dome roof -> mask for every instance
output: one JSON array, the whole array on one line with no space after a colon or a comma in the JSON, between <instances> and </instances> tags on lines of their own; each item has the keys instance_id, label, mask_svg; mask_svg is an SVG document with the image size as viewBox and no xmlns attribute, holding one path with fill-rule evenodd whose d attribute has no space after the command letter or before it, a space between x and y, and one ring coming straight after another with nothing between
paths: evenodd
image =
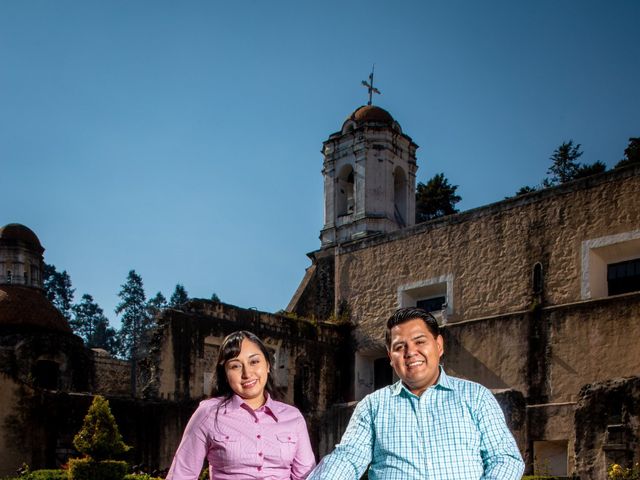
<instances>
[{"instance_id":1,"label":"dome roof","mask_svg":"<svg viewBox=\"0 0 640 480\"><path fill-rule=\"evenodd\" d=\"M12 223L4 226L5 227L0 227L0 245L13 245L22 243L28 247L41 253L43 253L44 249L35 233L27 227L21 224L16 223Z\"/></svg>"},{"instance_id":2,"label":"dome roof","mask_svg":"<svg viewBox=\"0 0 640 480\"><path fill-rule=\"evenodd\" d=\"M0 285L0 328L5 326L35 328L52 331L71 333L70 327L67 321L39 289L15 285Z\"/></svg>"},{"instance_id":3,"label":"dome roof","mask_svg":"<svg viewBox=\"0 0 640 480\"><path fill-rule=\"evenodd\" d=\"M367 106L362 106L357 109L350 115L349 119L353 120L359 123L369 122L384 123L389 125L393 124L394 120L390 113L380 107L372 105L365 105Z\"/></svg>"}]
</instances>

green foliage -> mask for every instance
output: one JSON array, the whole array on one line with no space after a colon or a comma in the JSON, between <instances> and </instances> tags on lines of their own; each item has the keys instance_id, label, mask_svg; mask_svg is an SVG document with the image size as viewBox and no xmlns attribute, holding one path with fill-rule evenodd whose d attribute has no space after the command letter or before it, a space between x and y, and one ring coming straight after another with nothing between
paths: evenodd
<instances>
[{"instance_id":1,"label":"green foliage","mask_svg":"<svg viewBox=\"0 0 640 480\"><path fill-rule=\"evenodd\" d=\"M46 296L69 322L72 317L72 307L74 294L75 290L73 289L70 277L66 271L58 272L54 265L49 265L45 263L43 273L43 285Z\"/></svg>"},{"instance_id":2,"label":"green foliage","mask_svg":"<svg viewBox=\"0 0 640 480\"><path fill-rule=\"evenodd\" d=\"M68 475L67 471L58 469L45 469L41 470L36 470L30 473L29 480L68 480Z\"/></svg>"},{"instance_id":3,"label":"green foliage","mask_svg":"<svg viewBox=\"0 0 640 480\"><path fill-rule=\"evenodd\" d=\"M572 477L558 476L557 476L535 475L526 475L522 477L522 480L568 480Z\"/></svg>"},{"instance_id":4,"label":"green foliage","mask_svg":"<svg viewBox=\"0 0 640 480\"><path fill-rule=\"evenodd\" d=\"M212 293L210 300L216 302L221 302L221 301L218 295L214 292L215 293Z\"/></svg>"},{"instance_id":5,"label":"green foliage","mask_svg":"<svg viewBox=\"0 0 640 480\"><path fill-rule=\"evenodd\" d=\"M132 448L124 443L116 422L110 410L109 403L104 397L97 395L94 400L85 417L82 428L74 438L73 443L77 450L93 460L103 460L116 458Z\"/></svg>"},{"instance_id":6,"label":"green foliage","mask_svg":"<svg viewBox=\"0 0 640 480\"><path fill-rule=\"evenodd\" d=\"M89 458L69 459L69 480L123 480L128 470L128 464L124 461L106 460L102 461L98 461Z\"/></svg>"},{"instance_id":7,"label":"green foliage","mask_svg":"<svg viewBox=\"0 0 640 480\"><path fill-rule=\"evenodd\" d=\"M208 464L205 464L199 476L198 480L208 480L210 479L209 474L209 469Z\"/></svg>"},{"instance_id":8,"label":"green foliage","mask_svg":"<svg viewBox=\"0 0 640 480\"><path fill-rule=\"evenodd\" d=\"M458 186L449 184L443 173L435 174L426 184L419 182L416 189L416 223L422 222L458 212L454 205L462 199L456 193Z\"/></svg>"},{"instance_id":9,"label":"green foliage","mask_svg":"<svg viewBox=\"0 0 640 480\"><path fill-rule=\"evenodd\" d=\"M572 140L564 142L555 150L550 158L552 164L546 172L551 175L551 182L554 184L564 183L574 179L579 169L580 165L577 160L581 157L583 153L580 149L582 145L578 144L574 145Z\"/></svg>"},{"instance_id":10,"label":"green foliage","mask_svg":"<svg viewBox=\"0 0 640 480\"><path fill-rule=\"evenodd\" d=\"M162 310L167 308L168 304L165 296L159 291L156 295L147 302L147 314L150 319L154 319Z\"/></svg>"},{"instance_id":11,"label":"green foliage","mask_svg":"<svg viewBox=\"0 0 640 480\"><path fill-rule=\"evenodd\" d=\"M70 322L70 324L76 334L82 338L88 348L101 348L113 353L115 347L115 339L116 333L114 329L109 326L109 322L102 310L94 300L92 296L85 293L82 297L81 302L73 306L74 317Z\"/></svg>"},{"instance_id":12,"label":"green foliage","mask_svg":"<svg viewBox=\"0 0 640 480\"><path fill-rule=\"evenodd\" d=\"M597 161L592 164L581 164L575 174L573 178L574 179L582 178L605 172L606 170L606 166L602 161Z\"/></svg>"},{"instance_id":13,"label":"green foliage","mask_svg":"<svg viewBox=\"0 0 640 480\"><path fill-rule=\"evenodd\" d=\"M607 470L607 478L613 480L640 480L640 463L637 463L633 466L629 468L622 467L621 465L615 463L610 465Z\"/></svg>"},{"instance_id":14,"label":"green foliage","mask_svg":"<svg viewBox=\"0 0 640 480\"><path fill-rule=\"evenodd\" d=\"M629 144L624 151L625 157L616 164L615 167L616 168L624 167L632 164L636 164L640 163L640 137L630 137L629 140Z\"/></svg>"},{"instance_id":15,"label":"green foliage","mask_svg":"<svg viewBox=\"0 0 640 480\"><path fill-rule=\"evenodd\" d=\"M121 328L118 333L118 349L117 353L124 358L134 360L138 358L140 352L146 343L146 333L152 328L152 321L149 317L142 279L133 269L128 274L127 281L121 286L121 290L118 294L122 301L116 306L115 314L122 314L121 323Z\"/></svg>"},{"instance_id":16,"label":"green foliage","mask_svg":"<svg viewBox=\"0 0 640 480\"><path fill-rule=\"evenodd\" d=\"M177 284L173 293L170 297L169 306L173 308L177 308L181 307L184 303L188 302L189 298L188 294L185 288L182 284Z\"/></svg>"}]
</instances>

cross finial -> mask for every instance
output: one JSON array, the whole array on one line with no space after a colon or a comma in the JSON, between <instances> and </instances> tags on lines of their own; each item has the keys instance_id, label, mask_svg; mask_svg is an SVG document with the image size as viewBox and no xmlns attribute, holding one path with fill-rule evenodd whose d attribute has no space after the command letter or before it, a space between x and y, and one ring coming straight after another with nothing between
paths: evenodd
<instances>
[{"instance_id":1,"label":"cross finial","mask_svg":"<svg viewBox=\"0 0 640 480\"><path fill-rule=\"evenodd\" d=\"M369 100L367 104L368 105L372 105L372 97L373 93L381 94L381 93L378 89L374 87L374 71L375 63L372 67L372 71L370 75L369 76L369 82L362 80L362 85L368 88Z\"/></svg>"}]
</instances>

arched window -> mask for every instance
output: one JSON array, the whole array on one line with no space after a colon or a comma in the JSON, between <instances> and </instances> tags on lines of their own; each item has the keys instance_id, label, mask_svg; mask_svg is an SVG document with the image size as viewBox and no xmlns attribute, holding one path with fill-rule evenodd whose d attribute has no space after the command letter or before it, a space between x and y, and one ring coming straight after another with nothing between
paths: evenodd
<instances>
[{"instance_id":1,"label":"arched window","mask_svg":"<svg viewBox=\"0 0 640 480\"><path fill-rule=\"evenodd\" d=\"M542 264L538 261L534 266L533 270L532 281L532 285L533 293L537 295L541 294L543 290L543 273Z\"/></svg>"},{"instance_id":2,"label":"arched window","mask_svg":"<svg viewBox=\"0 0 640 480\"><path fill-rule=\"evenodd\" d=\"M407 179L404 170L400 167L396 167L393 172L394 180L394 216L399 226L404 227L407 223Z\"/></svg>"},{"instance_id":3,"label":"arched window","mask_svg":"<svg viewBox=\"0 0 640 480\"><path fill-rule=\"evenodd\" d=\"M337 180L336 210L337 216L342 216L352 214L354 211L355 204L354 193L354 171L351 165L345 165L341 170Z\"/></svg>"}]
</instances>

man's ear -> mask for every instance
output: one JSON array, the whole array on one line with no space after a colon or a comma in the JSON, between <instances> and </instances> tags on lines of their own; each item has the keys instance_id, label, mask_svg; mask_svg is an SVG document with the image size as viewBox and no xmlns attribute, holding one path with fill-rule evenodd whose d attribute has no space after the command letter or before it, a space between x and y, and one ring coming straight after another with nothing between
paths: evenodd
<instances>
[{"instance_id":1,"label":"man's ear","mask_svg":"<svg viewBox=\"0 0 640 480\"><path fill-rule=\"evenodd\" d=\"M439 358L441 358L444 352L444 340L442 335L440 334L436 337L436 341L438 348L438 352Z\"/></svg>"}]
</instances>

